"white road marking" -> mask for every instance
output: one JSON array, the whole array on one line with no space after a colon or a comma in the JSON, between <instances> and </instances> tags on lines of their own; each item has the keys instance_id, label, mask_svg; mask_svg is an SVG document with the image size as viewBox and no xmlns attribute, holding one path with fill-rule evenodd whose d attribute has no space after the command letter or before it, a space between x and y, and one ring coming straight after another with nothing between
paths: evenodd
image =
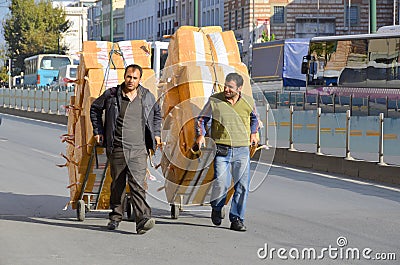
<instances>
[{"instance_id":1,"label":"white road marking","mask_svg":"<svg viewBox=\"0 0 400 265\"><path fill-rule=\"evenodd\" d=\"M68 126L60 123L57 123L51 122L40 120L34 119L20 116L14 115L9 114L1 113L1 115L6 116L14 117L27 120L32 121L39 122L47 124L62 126L66 127ZM51 115L57 115L55 114L48 114Z\"/></svg>"},{"instance_id":2,"label":"white road marking","mask_svg":"<svg viewBox=\"0 0 400 265\"><path fill-rule=\"evenodd\" d=\"M60 158L62 156L58 155L55 155L51 153L44 151L33 148L30 148L32 151L46 155L52 157L56 158Z\"/></svg>"},{"instance_id":3,"label":"white road marking","mask_svg":"<svg viewBox=\"0 0 400 265\"><path fill-rule=\"evenodd\" d=\"M299 169L286 166L279 165L275 165L268 163L260 162L256 162L252 161L252 163L257 163L263 165L272 167L277 168L283 168L291 171L305 173L314 175L326 178L335 179L339 180L356 184L363 185L372 186L380 188L397 192L400 192L400 189L398 188L387 186L381 184L377 184L365 181L359 180L350 179L331 175L330 174L315 172L310 171L306 170L299 170Z\"/></svg>"}]
</instances>

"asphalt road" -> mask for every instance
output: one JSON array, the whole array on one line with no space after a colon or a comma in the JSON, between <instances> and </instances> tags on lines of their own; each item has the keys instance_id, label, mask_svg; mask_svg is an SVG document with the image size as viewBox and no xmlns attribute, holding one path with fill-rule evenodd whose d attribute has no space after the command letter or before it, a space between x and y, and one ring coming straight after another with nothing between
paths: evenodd
<instances>
[{"instance_id":1,"label":"asphalt road","mask_svg":"<svg viewBox=\"0 0 400 265\"><path fill-rule=\"evenodd\" d=\"M136 235L134 222L122 222L118 231L106 231L107 213L88 212L84 222L76 221L76 211L63 209L69 198L67 169L55 167L65 162L58 153L65 152L65 145L60 142L59 136L67 131L64 126L3 115L3 121L0 127L0 243L0 265L36 264L44 265L63 264L108 264L311 264L400 264L400 190L393 188L345 179L340 176L335 176L275 165L270 168L265 164L253 165L257 179L267 178L259 187L250 193L246 217L247 233L229 231L229 223L226 218L220 227L214 227L209 219L210 207L186 207L177 220L170 219L170 206L165 202L165 193L156 191L162 184L162 177L159 172L152 171L156 179L149 182L150 201L157 223L154 229L143 235ZM397 260L377 261L375 257L393 258L393 252ZM350 253L360 253L360 258ZM313 249L317 260L313 260Z\"/></svg>"}]
</instances>

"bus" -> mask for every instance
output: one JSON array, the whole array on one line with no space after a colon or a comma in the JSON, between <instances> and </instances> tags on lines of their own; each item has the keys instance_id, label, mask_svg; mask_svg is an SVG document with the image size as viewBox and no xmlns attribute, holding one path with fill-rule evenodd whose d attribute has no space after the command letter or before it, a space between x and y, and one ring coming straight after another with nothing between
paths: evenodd
<instances>
[{"instance_id":1,"label":"bus","mask_svg":"<svg viewBox=\"0 0 400 265\"><path fill-rule=\"evenodd\" d=\"M43 86L50 85L53 81L57 79L60 67L73 64L72 58L68 55L48 54L40 54L33 56L29 57L24 60L25 69L24 78L24 85L32 85Z\"/></svg>"},{"instance_id":2,"label":"bus","mask_svg":"<svg viewBox=\"0 0 400 265\"><path fill-rule=\"evenodd\" d=\"M308 54L303 57L302 68L302 73L307 75L307 91L316 88L320 90L328 90L332 93L345 95L347 92L353 94L354 91L358 91L364 94L374 91L382 92L382 89L391 89L389 92L393 94L398 94L400 90L400 31L391 29L382 31L377 33L367 34L315 37L310 39L309 49Z\"/></svg>"}]
</instances>

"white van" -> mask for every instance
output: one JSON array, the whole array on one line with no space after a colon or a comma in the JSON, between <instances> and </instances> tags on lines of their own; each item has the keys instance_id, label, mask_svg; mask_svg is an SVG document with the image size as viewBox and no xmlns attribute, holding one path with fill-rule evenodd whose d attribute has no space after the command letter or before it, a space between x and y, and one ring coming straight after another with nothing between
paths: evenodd
<instances>
[{"instance_id":1,"label":"white van","mask_svg":"<svg viewBox=\"0 0 400 265\"><path fill-rule=\"evenodd\" d=\"M151 68L155 71L155 73L157 80L159 79L162 71L164 67L168 54L168 48L169 42L157 41L155 41L151 43L152 53L151 51L152 56L151 60L152 66Z\"/></svg>"},{"instance_id":2,"label":"white van","mask_svg":"<svg viewBox=\"0 0 400 265\"><path fill-rule=\"evenodd\" d=\"M59 68L59 73L57 79L53 82L52 89L55 90L59 89L59 90L63 91L67 90L69 91L73 91L75 87L75 83L74 83L70 81L75 81L77 77L77 71L78 65L66 65Z\"/></svg>"}]
</instances>

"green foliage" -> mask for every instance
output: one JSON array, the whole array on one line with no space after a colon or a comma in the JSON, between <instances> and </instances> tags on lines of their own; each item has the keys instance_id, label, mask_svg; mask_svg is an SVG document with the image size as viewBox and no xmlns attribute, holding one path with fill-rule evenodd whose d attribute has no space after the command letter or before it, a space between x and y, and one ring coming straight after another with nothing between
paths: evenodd
<instances>
[{"instance_id":1,"label":"green foliage","mask_svg":"<svg viewBox=\"0 0 400 265\"><path fill-rule=\"evenodd\" d=\"M7 51L5 46L1 45L0 46L0 62L4 63L1 65L4 65L0 67L0 81L3 81L8 80L8 70L6 66L7 57L6 53Z\"/></svg>"},{"instance_id":2,"label":"green foliage","mask_svg":"<svg viewBox=\"0 0 400 265\"><path fill-rule=\"evenodd\" d=\"M51 1L45 0L40 0L38 3L33 0L12 0L9 8L10 14L3 23L4 33L4 37L8 47L7 53L8 57L17 59L15 68L12 74L18 74L23 68L23 60L27 57L41 53L58 53L58 51L65 53L65 47L59 47L60 34L64 32L68 29L69 25L65 18L65 12L59 8L53 8Z\"/></svg>"},{"instance_id":3,"label":"green foliage","mask_svg":"<svg viewBox=\"0 0 400 265\"><path fill-rule=\"evenodd\" d=\"M275 39L275 34L272 34L270 38L268 36L265 30L264 32L263 30L262 35L261 42L265 42L274 41Z\"/></svg>"},{"instance_id":4,"label":"green foliage","mask_svg":"<svg viewBox=\"0 0 400 265\"><path fill-rule=\"evenodd\" d=\"M312 55L314 52L317 56L319 58L323 57L327 61L329 61L331 56L335 51L336 53L337 43L336 41L332 41L330 42L319 42L311 43L310 47L310 51Z\"/></svg>"}]
</instances>

